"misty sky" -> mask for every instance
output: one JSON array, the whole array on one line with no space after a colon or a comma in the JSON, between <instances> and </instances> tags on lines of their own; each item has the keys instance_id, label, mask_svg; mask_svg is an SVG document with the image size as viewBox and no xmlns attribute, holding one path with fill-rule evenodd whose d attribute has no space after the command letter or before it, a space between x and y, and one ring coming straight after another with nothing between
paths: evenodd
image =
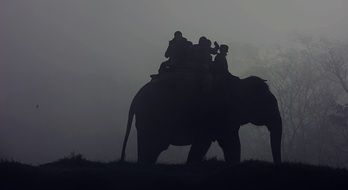
<instances>
[{"instance_id":1,"label":"misty sky","mask_svg":"<svg viewBox=\"0 0 348 190\"><path fill-rule=\"evenodd\" d=\"M124 135L129 104L136 91L150 79L148 75L156 73L159 65L164 59L163 54L174 31L181 30L186 37L194 42L203 34L213 41L228 43L236 42L266 45L271 44L280 44L285 46L292 33L301 33L331 37L337 39L347 39L348 29L348 0L186 0L148 0L144 1L126 0L105 0L101 1L87 0L0 0L0 158L11 158L28 163L41 163L58 159L74 151L83 154L89 159L111 161L119 158L121 145ZM162 161L183 161L186 157L187 149L174 148L160 156ZM135 139L131 139L128 154L131 160L136 158ZM211 156L222 154L217 150L210 153Z\"/></svg>"}]
</instances>

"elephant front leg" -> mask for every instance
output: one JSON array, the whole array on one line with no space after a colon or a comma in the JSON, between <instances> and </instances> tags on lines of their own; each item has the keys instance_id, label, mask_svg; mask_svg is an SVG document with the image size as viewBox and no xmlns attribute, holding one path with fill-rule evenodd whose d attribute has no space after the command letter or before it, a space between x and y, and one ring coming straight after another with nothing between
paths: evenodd
<instances>
[{"instance_id":1,"label":"elephant front leg","mask_svg":"<svg viewBox=\"0 0 348 190\"><path fill-rule=\"evenodd\" d=\"M241 159L241 146L239 136L239 127L228 131L227 131L223 134L222 134L221 138L217 139L219 144L223 151L224 155L225 161L229 163L239 163Z\"/></svg>"},{"instance_id":2,"label":"elephant front leg","mask_svg":"<svg viewBox=\"0 0 348 190\"><path fill-rule=\"evenodd\" d=\"M187 164L191 164L200 163L203 159L207 152L211 144L211 141L198 141L194 143L193 143L190 149L189 156L188 154Z\"/></svg>"},{"instance_id":3,"label":"elephant front leg","mask_svg":"<svg viewBox=\"0 0 348 190\"><path fill-rule=\"evenodd\" d=\"M158 139L158 136L156 139L156 134L154 133L150 133L138 130L137 137L138 135L137 143L138 141L138 163L143 164L155 164L161 152L168 148L169 144L166 143Z\"/></svg>"}]
</instances>

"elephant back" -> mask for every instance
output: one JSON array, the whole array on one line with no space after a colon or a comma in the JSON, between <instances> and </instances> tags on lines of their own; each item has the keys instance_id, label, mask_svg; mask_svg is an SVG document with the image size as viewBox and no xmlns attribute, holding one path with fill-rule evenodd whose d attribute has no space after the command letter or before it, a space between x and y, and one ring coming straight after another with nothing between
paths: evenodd
<instances>
[{"instance_id":1,"label":"elephant back","mask_svg":"<svg viewBox=\"0 0 348 190\"><path fill-rule=\"evenodd\" d=\"M176 89L177 93L184 91L188 93L193 92L197 93L202 90L203 87L211 88L213 80L212 74L207 72L198 72L193 70L183 69L181 70L177 69L177 70L170 72L163 73L156 75L151 75L151 79L150 83L154 85L158 86L158 88L169 88Z\"/></svg>"}]
</instances>

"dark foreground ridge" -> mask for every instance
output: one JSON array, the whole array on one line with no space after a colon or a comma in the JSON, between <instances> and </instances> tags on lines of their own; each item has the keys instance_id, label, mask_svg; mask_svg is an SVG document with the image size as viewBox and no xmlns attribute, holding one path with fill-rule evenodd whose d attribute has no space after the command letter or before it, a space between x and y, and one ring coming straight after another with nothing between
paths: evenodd
<instances>
[{"instance_id":1,"label":"dark foreground ridge","mask_svg":"<svg viewBox=\"0 0 348 190\"><path fill-rule=\"evenodd\" d=\"M86 160L78 155L73 157L61 159L55 162L50 163L38 166L32 166L10 161L2 161L0 164L0 189L99 189L208 189L219 189L223 188L234 189L325 189L346 189L348 186L348 171L344 169L335 169L327 167L292 163L284 163L280 165L275 165L270 163L258 161L246 161L236 165L228 165L223 162L214 160L206 161L198 165L175 165L161 164L148 166L131 163L112 162L108 163L95 162Z\"/></svg>"}]
</instances>

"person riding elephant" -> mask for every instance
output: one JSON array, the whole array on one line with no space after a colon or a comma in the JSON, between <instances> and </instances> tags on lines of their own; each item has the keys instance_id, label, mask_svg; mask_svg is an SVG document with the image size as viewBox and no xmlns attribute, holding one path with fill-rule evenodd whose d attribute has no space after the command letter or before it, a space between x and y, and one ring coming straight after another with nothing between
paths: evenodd
<instances>
[{"instance_id":1,"label":"person riding elephant","mask_svg":"<svg viewBox=\"0 0 348 190\"><path fill-rule=\"evenodd\" d=\"M215 56L212 67L212 71L214 75L224 75L229 74L228 65L226 57L228 52L228 46L224 44L222 44L219 49L219 53Z\"/></svg>"},{"instance_id":2,"label":"person riding elephant","mask_svg":"<svg viewBox=\"0 0 348 190\"><path fill-rule=\"evenodd\" d=\"M221 48L216 42L214 48L210 47L212 42L205 37L201 37L198 44L191 46L182 44L189 44L182 36L181 32L177 31L170 42L165 55L170 60L161 67L171 70L170 62L176 64L193 62L193 69L176 72L163 76L157 75L149 82L140 89L133 99L129 111L126 133L122 149L121 161L125 160L125 151L132 124L133 117L135 116L138 142L138 163L155 163L160 153L171 145L192 145L186 162L193 163L201 161L213 141L217 141L223 150L226 162L236 163L240 161L241 150L238 132L241 125L250 123L260 126L267 126L270 133L271 144L273 159L276 164L281 162L282 121L278 106L277 100L264 80L254 76L242 79L229 74L226 57L228 50L228 46L222 44ZM221 83L223 90L211 90L212 84L217 83L212 80L213 73L218 76L223 75L225 82ZM212 54L216 54L218 49L221 50L212 63Z\"/></svg>"},{"instance_id":3,"label":"person riding elephant","mask_svg":"<svg viewBox=\"0 0 348 190\"><path fill-rule=\"evenodd\" d=\"M210 92L212 88L213 84L213 78L211 70L212 64L212 55L210 54L216 54L218 49L219 49L219 46L217 42L214 43L215 47L213 49L211 46L211 41L205 37L203 35L199 40L198 44L193 45L192 56L192 61L194 64L194 69L196 73L198 80L199 86L201 86L202 91L205 92Z\"/></svg>"},{"instance_id":4,"label":"person riding elephant","mask_svg":"<svg viewBox=\"0 0 348 190\"><path fill-rule=\"evenodd\" d=\"M213 76L214 89L216 93L220 93L221 96L236 96L237 92L232 93L227 95L223 92L227 91L229 87L230 88L234 86L235 86L237 82L238 84L239 78L233 75L229 72L227 59L226 58L228 51L228 46L224 44L221 44L219 48L219 53L215 56L211 69ZM234 79L234 80L231 79L235 78Z\"/></svg>"},{"instance_id":5,"label":"person riding elephant","mask_svg":"<svg viewBox=\"0 0 348 190\"><path fill-rule=\"evenodd\" d=\"M210 72L210 68L212 63L212 55L216 55L219 48L219 44L216 42L214 42L214 48L211 47L211 41L204 36L201 36L197 45L196 43L193 47L192 55L193 62L195 62L197 66L197 69L203 69L206 71Z\"/></svg>"},{"instance_id":6,"label":"person riding elephant","mask_svg":"<svg viewBox=\"0 0 348 190\"><path fill-rule=\"evenodd\" d=\"M176 31L174 34L174 38L173 39L169 41L169 44L167 49L165 53L165 57L169 59L167 63L166 61L163 66L163 67L174 66L172 65L179 66L185 64L187 60L187 56L188 49L192 44L193 43L187 40L187 39L183 37L181 32L180 31Z\"/></svg>"}]
</instances>

